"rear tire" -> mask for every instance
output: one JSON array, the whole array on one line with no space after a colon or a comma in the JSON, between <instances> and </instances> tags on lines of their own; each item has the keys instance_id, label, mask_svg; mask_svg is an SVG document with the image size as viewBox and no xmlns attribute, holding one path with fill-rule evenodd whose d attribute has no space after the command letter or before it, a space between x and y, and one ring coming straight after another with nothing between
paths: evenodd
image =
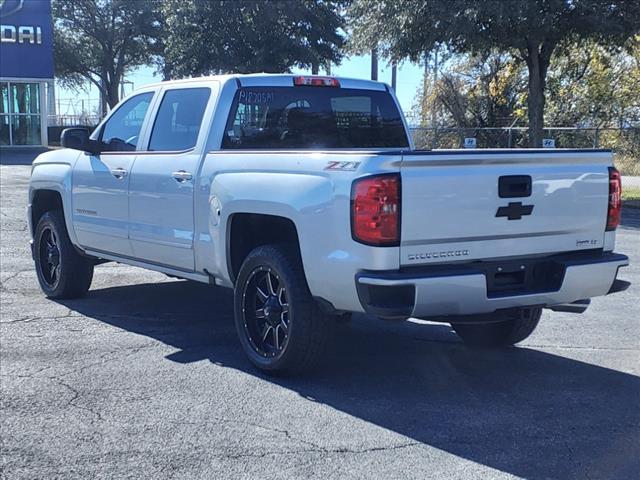
<instances>
[{"instance_id":1,"label":"rear tire","mask_svg":"<svg viewBox=\"0 0 640 480\"><path fill-rule=\"evenodd\" d=\"M309 370L315 367L322 359L333 322L320 309L312 297L307 285L301 261L296 247L289 245L266 245L255 248L245 259L238 274L234 291L235 323L241 344L250 361L259 369L270 374L291 374Z\"/></svg>"},{"instance_id":2,"label":"rear tire","mask_svg":"<svg viewBox=\"0 0 640 480\"><path fill-rule=\"evenodd\" d=\"M62 212L58 210L45 212L39 220L35 230L34 241L34 258L37 275L40 286L47 297L54 299L67 299L80 297L86 294L91 284L94 267L93 261L79 254L70 241Z\"/></svg>"},{"instance_id":3,"label":"rear tire","mask_svg":"<svg viewBox=\"0 0 640 480\"><path fill-rule=\"evenodd\" d=\"M509 320L501 322L484 324L464 324L452 323L451 326L467 345L480 347L503 347L510 346L522 341L531 335L537 326L542 314L542 308L524 308L520 310L518 315Z\"/></svg>"}]
</instances>

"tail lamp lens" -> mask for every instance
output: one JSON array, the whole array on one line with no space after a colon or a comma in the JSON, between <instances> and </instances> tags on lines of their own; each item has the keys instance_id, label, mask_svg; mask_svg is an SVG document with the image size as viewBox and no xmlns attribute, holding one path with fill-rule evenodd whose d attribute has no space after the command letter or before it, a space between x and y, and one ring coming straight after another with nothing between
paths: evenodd
<instances>
[{"instance_id":1,"label":"tail lamp lens","mask_svg":"<svg viewBox=\"0 0 640 480\"><path fill-rule=\"evenodd\" d=\"M609 185L608 208L606 230L608 231L616 229L620 222L621 216L622 202L621 197L622 193L621 176L618 170L610 166L609 171Z\"/></svg>"},{"instance_id":2,"label":"tail lamp lens","mask_svg":"<svg viewBox=\"0 0 640 480\"><path fill-rule=\"evenodd\" d=\"M355 181L352 188L351 206L352 210L351 214L352 236L358 242L375 246L398 246L400 241L400 174L384 174L361 178Z\"/></svg>"}]
</instances>

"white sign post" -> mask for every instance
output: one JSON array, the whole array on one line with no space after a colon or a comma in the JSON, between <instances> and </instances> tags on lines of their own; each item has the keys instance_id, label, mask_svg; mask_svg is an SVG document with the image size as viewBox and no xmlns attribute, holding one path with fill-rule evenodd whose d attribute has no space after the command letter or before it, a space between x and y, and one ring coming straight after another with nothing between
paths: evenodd
<instances>
[{"instance_id":1,"label":"white sign post","mask_svg":"<svg viewBox=\"0 0 640 480\"><path fill-rule=\"evenodd\" d=\"M464 148L476 148L477 143L475 137L466 137L464 140Z\"/></svg>"}]
</instances>

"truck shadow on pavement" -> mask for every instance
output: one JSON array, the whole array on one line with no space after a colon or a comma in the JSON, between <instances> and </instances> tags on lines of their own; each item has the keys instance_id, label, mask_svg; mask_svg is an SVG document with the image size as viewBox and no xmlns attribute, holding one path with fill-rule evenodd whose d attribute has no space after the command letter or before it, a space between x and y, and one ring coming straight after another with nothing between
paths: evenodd
<instances>
[{"instance_id":1,"label":"truck shadow on pavement","mask_svg":"<svg viewBox=\"0 0 640 480\"><path fill-rule=\"evenodd\" d=\"M236 336L231 291L185 281L155 284L141 284L90 291L86 299L63 302L66 306L87 316L131 332L150 337L179 350L165 359L186 364L207 359L216 364L239 370L297 392L307 400L321 403L419 442L486 466L524 478L633 478L640 469L640 377L524 347L498 351L473 350L462 345L447 326L387 323L366 316L356 316L350 324L337 326L327 363L318 373L296 378L270 378L255 370L245 358Z\"/></svg>"}]
</instances>

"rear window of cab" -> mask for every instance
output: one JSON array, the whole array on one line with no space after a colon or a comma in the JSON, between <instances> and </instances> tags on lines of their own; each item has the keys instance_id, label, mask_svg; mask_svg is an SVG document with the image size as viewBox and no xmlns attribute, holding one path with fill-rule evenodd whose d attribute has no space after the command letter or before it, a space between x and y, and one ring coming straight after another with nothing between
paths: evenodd
<instances>
[{"instance_id":1,"label":"rear window of cab","mask_svg":"<svg viewBox=\"0 0 640 480\"><path fill-rule=\"evenodd\" d=\"M241 87L236 93L224 133L222 149L244 149L257 150L298 149L403 148L408 147L408 140L400 113L391 95L385 91L308 86L287 87Z\"/></svg>"}]
</instances>

